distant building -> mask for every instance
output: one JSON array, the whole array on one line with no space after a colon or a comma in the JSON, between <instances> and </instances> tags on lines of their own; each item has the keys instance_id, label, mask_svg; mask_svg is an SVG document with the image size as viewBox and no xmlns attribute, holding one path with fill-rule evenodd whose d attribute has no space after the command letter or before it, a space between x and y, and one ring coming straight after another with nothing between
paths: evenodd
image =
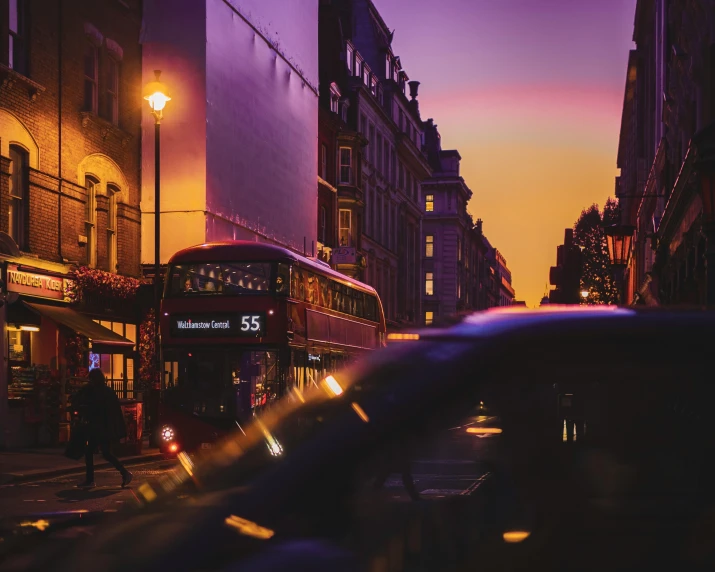
<instances>
[{"instance_id":1,"label":"distant building","mask_svg":"<svg viewBox=\"0 0 715 572\"><path fill-rule=\"evenodd\" d=\"M449 316L466 309L476 307L472 298L474 274L472 270L476 263L473 250L470 246L472 241L473 223L471 216L467 212L467 204L472 195L459 170L461 157L456 150L442 150L441 137L433 120L429 119L425 124L425 143L433 175L421 183L425 206L423 229L423 268L424 278L423 305L425 323L429 323L436 317Z\"/></svg>"},{"instance_id":2,"label":"distant building","mask_svg":"<svg viewBox=\"0 0 715 572\"><path fill-rule=\"evenodd\" d=\"M512 278L511 272L508 267L507 262L503 255L497 250L495 248L494 258L496 262L497 281L499 289L499 306L509 306L513 304L515 295L515 292L511 284Z\"/></svg>"}]
</instances>

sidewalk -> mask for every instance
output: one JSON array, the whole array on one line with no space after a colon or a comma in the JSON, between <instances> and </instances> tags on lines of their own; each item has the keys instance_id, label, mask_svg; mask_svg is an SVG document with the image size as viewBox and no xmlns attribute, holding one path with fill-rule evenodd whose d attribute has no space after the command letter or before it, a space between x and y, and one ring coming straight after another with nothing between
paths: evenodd
<instances>
[{"instance_id":1,"label":"sidewalk","mask_svg":"<svg viewBox=\"0 0 715 572\"><path fill-rule=\"evenodd\" d=\"M85 472L85 465L83 459L76 461L64 457L64 447L57 448L31 449L12 451L0 451L0 485L20 483ZM125 465L131 465L163 459L163 457L158 448L148 448L148 443L145 442L140 455L119 457ZM111 466L99 455L95 455L95 469L103 469Z\"/></svg>"}]
</instances>

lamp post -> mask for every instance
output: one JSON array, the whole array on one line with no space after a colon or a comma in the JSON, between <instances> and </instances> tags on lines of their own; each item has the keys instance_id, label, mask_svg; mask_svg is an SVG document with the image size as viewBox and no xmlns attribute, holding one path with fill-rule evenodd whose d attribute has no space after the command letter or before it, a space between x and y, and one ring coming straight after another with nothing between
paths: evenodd
<instances>
[{"instance_id":1,"label":"lamp post","mask_svg":"<svg viewBox=\"0 0 715 572\"><path fill-rule=\"evenodd\" d=\"M155 315L155 355L157 363L157 370L160 374L160 387L163 387L163 376L160 352L159 328L160 320L160 301L161 297L160 286L160 165L160 126L163 115L163 110L167 102L171 100L164 85L160 80L161 70L155 70L155 80L147 84L144 89L144 99L148 101L155 121L155 211L154 277Z\"/></svg>"},{"instance_id":2,"label":"lamp post","mask_svg":"<svg viewBox=\"0 0 715 572\"><path fill-rule=\"evenodd\" d=\"M610 262L614 270L619 294L619 304L624 304L624 280L625 270L629 262L632 250L632 244L635 231L635 227L630 225L615 224L604 228L606 235L609 253Z\"/></svg>"}]
</instances>

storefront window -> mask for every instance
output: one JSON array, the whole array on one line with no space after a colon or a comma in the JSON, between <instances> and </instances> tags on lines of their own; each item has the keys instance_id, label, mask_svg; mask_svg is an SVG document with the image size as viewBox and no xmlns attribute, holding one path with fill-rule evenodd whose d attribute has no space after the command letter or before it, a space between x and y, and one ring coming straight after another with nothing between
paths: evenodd
<instances>
[{"instance_id":1,"label":"storefront window","mask_svg":"<svg viewBox=\"0 0 715 572\"><path fill-rule=\"evenodd\" d=\"M137 397L134 392L134 367L133 359L122 354L96 354L89 352L88 370L99 368L104 373L108 383L115 391L119 397L132 399ZM136 325L110 321L94 320L102 326L131 341L136 343Z\"/></svg>"}]
</instances>

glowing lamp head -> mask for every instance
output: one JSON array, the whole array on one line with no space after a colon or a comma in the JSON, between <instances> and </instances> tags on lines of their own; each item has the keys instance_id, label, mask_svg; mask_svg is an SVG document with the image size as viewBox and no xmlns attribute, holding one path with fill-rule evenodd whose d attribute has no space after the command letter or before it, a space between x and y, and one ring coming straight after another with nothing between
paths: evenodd
<instances>
[{"instance_id":1,"label":"glowing lamp head","mask_svg":"<svg viewBox=\"0 0 715 572\"><path fill-rule=\"evenodd\" d=\"M169 447L170 452L175 453L178 451L178 446L176 443L172 443Z\"/></svg>"},{"instance_id":2,"label":"glowing lamp head","mask_svg":"<svg viewBox=\"0 0 715 572\"><path fill-rule=\"evenodd\" d=\"M148 101L151 109L155 112L161 112L164 108L167 102L172 98L168 96L166 87L159 79L161 71L155 69L155 80L147 84L144 89L144 99Z\"/></svg>"},{"instance_id":3,"label":"glowing lamp head","mask_svg":"<svg viewBox=\"0 0 715 572\"><path fill-rule=\"evenodd\" d=\"M582 290L580 293L582 299L585 299L589 297L589 291L587 290Z\"/></svg>"}]
</instances>

